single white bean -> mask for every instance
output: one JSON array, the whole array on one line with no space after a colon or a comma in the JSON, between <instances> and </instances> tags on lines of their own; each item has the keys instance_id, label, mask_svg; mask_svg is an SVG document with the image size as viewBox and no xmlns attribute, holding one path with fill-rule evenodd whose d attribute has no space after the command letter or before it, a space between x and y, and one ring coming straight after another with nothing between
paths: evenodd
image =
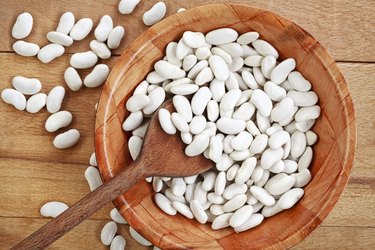
<instances>
[{"instance_id":1,"label":"single white bean","mask_svg":"<svg viewBox=\"0 0 375 250\"><path fill-rule=\"evenodd\" d=\"M204 210L201 204L196 200L192 200L190 203L190 208L192 213L196 219L199 223L204 224L206 223L208 218L207 215Z\"/></svg>"},{"instance_id":2,"label":"single white bean","mask_svg":"<svg viewBox=\"0 0 375 250\"><path fill-rule=\"evenodd\" d=\"M144 246L152 246L152 243L147 240L136 231L130 226L129 227L129 232L133 239L135 240L140 244Z\"/></svg>"},{"instance_id":3,"label":"single white bean","mask_svg":"<svg viewBox=\"0 0 375 250\"><path fill-rule=\"evenodd\" d=\"M166 4L163 2L159 2L154 5L147 11L143 14L143 21L145 25L150 26L151 26L163 19L166 13Z\"/></svg>"},{"instance_id":4,"label":"single white bean","mask_svg":"<svg viewBox=\"0 0 375 250\"><path fill-rule=\"evenodd\" d=\"M113 22L111 17L107 15L104 15L101 19L94 32L95 37L99 42L103 42L106 41L109 35L113 28Z\"/></svg>"},{"instance_id":5,"label":"single white bean","mask_svg":"<svg viewBox=\"0 0 375 250\"><path fill-rule=\"evenodd\" d=\"M281 174L276 174L275 176L271 177L265 185L264 188L271 194L275 196L280 195L284 193L293 187L295 183L295 178L284 173L279 173Z\"/></svg>"},{"instance_id":6,"label":"single white bean","mask_svg":"<svg viewBox=\"0 0 375 250\"><path fill-rule=\"evenodd\" d=\"M177 201L173 201L172 204L172 205L177 211L178 212L184 216L190 219L193 219L194 217L189 207L185 204Z\"/></svg>"},{"instance_id":7,"label":"single white bean","mask_svg":"<svg viewBox=\"0 0 375 250\"><path fill-rule=\"evenodd\" d=\"M212 71L214 75L217 80L224 81L228 79L229 75L229 71L228 67L226 63L221 57L216 55L212 55L209 59L209 64Z\"/></svg>"},{"instance_id":8,"label":"single white bean","mask_svg":"<svg viewBox=\"0 0 375 250\"><path fill-rule=\"evenodd\" d=\"M69 208L65 203L56 201L51 201L53 202L48 202L43 205L40 210L40 214L44 217L50 217L55 218Z\"/></svg>"},{"instance_id":9,"label":"single white bean","mask_svg":"<svg viewBox=\"0 0 375 250\"><path fill-rule=\"evenodd\" d=\"M75 18L73 14L74 13L69 12L65 12L60 18L58 25L56 29L57 32L60 32L65 34L69 34L75 23Z\"/></svg>"},{"instance_id":10,"label":"single white bean","mask_svg":"<svg viewBox=\"0 0 375 250\"><path fill-rule=\"evenodd\" d=\"M275 200L274 198L268 191L261 187L257 186L253 186L251 187L250 188L250 192L261 202L265 205L268 206L272 206L275 204Z\"/></svg>"},{"instance_id":11,"label":"single white bean","mask_svg":"<svg viewBox=\"0 0 375 250\"><path fill-rule=\"evenodd\" d=\"M52 31L47 33L47 39L52 43L59 44L63 46L70 46L73 44L73 40L71 37L64 33L56 31Z\"/></svg>"},{"instance_id":12,"label":"single white bean","mask_svg":"<svg viewBox=\"0 0 375 250\"><path fill-rule=\"evenodd\" d=\"M111 52L105 43L97 41L98 40L92 40L90 43L90 47L93 52L100 58L102 59L106 59L110 58L111 54Z\"/></svg>"},{"instance_id":13,"label":"single white bean","mask_svg":"<svg viewBox=\"0 0 375 250\"><path fill-rule=\"evenodd\" d=\"M53 144L56 148L60 149L64 149L72 147L79 141L80 135L79 131L75 129L71 129L66 132L60 134L56 136L53 142Z\"/></svg>"},{"instance_id":14,"label":"single white bean","mask_svg":"<svg viewBox=\"0 0 375 250\"><path fill-rule=\"evenodd\" d=\"M230 219L229 223L231 227L235 228L240 226L246 221L250 218L253 212L253 207L250 205L245 205L237 210Z\"/></svg>"},{"instance_id":15,"label":"single white bean","mask_svg":"<svg viewBox=\"0 0 375 250\"><path fill-rule=\"evenodd\" d=\"M302 92L306 92L310 90L311 88L311 83L306 79L305 79L301 73L297 71L292 71L288 76L288 81L293 88L298 91Z\"/></svg>"},{"instance_id":16,"label":"single white bean","mask_svg":"<svg viewBox=\"0 0 375 250\"><path fill-rule=\"evenodd\" d=\"M120 235L118 235L114 237L112 241L110 246L110 250L124 250L126 245L126 241L125 238Z\"/></svg>"},{"instance_id":17,"label":"single white bean","mask_svg":"<svg viewBox=\"0 0 375 250\"><path fill-rule=\"evenodd\" d=\"M14 51L18 54L22 56L26 56L28 57L37 55L40 49L39 45L38 45L34 43L22 41L16 41L12 46Z\"/></svg>"},{"instance_id":18,"label":"single white bean","mask_svg":"<svg viewBox=\"0 0 375 250\"><path fill-rule=\"evenodd\" d=\"M246 202L247 201L247 197L246 194L241 194L237 195L230 200L226 202L223 206L224 213L225 212L231 212L236 210L243 206Z\"/></svg>"},{"instance_id":19,"label":"single white bean","mask_svg":"<svg viewBox=\"0 0 375 250\"><path fill-rule=\"evenodd\" d=\"M192 143L188 145L185 149L185 154L188 156L196 156L202 153L206 150L209 145L209 139L208 135L207 135L203 133L196 135L193 139Z\"/></svg>"},{"instance_id":20,"label":"single white bean","mask_svg":"<svg viewBox=\"0 0 375 250\"><path fill-rule=\"evenodd\" d=\"M84 174L85 178L89 185L90 190L92 191L98 188L103 183L99 172L97 168L90 166L86 169L86 170Z\"/></svg>"},{"instance_id":21,"label":"single white bean","mask_svg":"<svg viewBox=\"0 0 375 250\"><path fill-rule=\"evenodd\" d=\"M12 79L12 84L15 89L22 93L26 95L33 95L37 93L41 90L42 86L41 82L38 79L34 78L29 78L21 76L17 76Z\"/></svg>"},{"instance_id":22,"label":"single white bean","mask_svg":"<svg viewBox=\"0 0 375 250\"><path fill-rule=\"evenodd\" d=\"M111 243L113 239L116 234L118 228L116 223L112 221L110 222L108 222L103 228L101 232L101 240L104 245L109 246Z\"/></svg>"},{"instance_id":23,"label":"single white bean","mask_svg":"<svg viewBox=\"0 0 375 250\"><path fill-rule=\"evenodd\" d=\"M296 65L296 63L294 59L293 58L289 58L279 63L272 71L270 80L276 84L280 84L285 81L290 73L291 72L295 69Z\"/></svg>"},{"instance_id":24,"label":"single white bean","mask_svg":"<svg viewBox=\"0 0 375 250\"><path fill-rule=\"evenodd\" d=\"M278 52L277 51L272 45L265 41L260 39L253 41L252 44L256 51L260 54L264 56L271 55L277 59L279 56Z\"/></svg>"},{"instance_id":25,"label":"single white bean","mask_svg":"<svg viewBox=\"0 0 375 250\"><path fill-rule=\"evenodd\" d=\"M77 41L82 40L89 34L91 30L93 25L93 21L89 18L82 18L74 25L70 32L70 36L75 40Z\"/></svg>"},{"instance_id":26,"label":"single white bean","mask_svg":"<svg viewBox=\"0 0 375 250\"><path fill-rule=\"evenodd\" d=\"M175 215L177 212L175 208L173 207L171 202L167 197L160 193L156 193L154 198L157 205L162 211L170 215Z\"/></svg>"},{"instance_id":27,"label":"single white bean","mask_svg":"<svg viewBox=\"0 0 375 250\"><path fill-rule=\"evenodd\" d=\"M258 213L252 214L249 219L246 220L243 224L238 227L235 228L235 231L238 233L248 230L257 226L262 223L262 222L264 218L265 217L261 214Z\"/></svg>"},{"instance_id":28,"label":"single white bean","mask_svg":"<svg viewBox=\"0 0 375 250\"><path fill-rule=\"evenodd\" d=\"M12 89L4 89L1 93L1 97L5 103L11 104L13 106L17 109L20 110L24 110L26 107L26 99L24 95L20 92L16 90Z\"/></svg>"},{"instance_id":29,"label":"single white bean","mask_svg":"<svg viewBox=\"0 0 375 250\"><path fill-rule=\"evenodd\" d=\"M39 93L32 96L27 100L26 109L29 113L36 113L40 111L46 104L47 95L43 93Z\"/></svg>"},{"instance_id":30,"label":"single white bean","mask_svg":"<svg viewBox=\"0 0 375 250\"><path fill-rule=\"evenodd\" d=\"M98 57L95 53L91 51L87 51L87 52L76 53L71 56L70 61L70 65L75 68L78 69L84 69L93 67L97 62L98 61Z\"/></svg>"},{"instance_id":31,"label":"single white bean","mask_svg":"<svg viewBox=\"0 0 375 250\"><path fill-rule=\"evenodd\" d=\"M51 113L55 113L59 111L61 107L65 94L65 88L61 86L57 86L53 88L52 88L49 93L47 97L46 104L47 110Z\"/></svg>"},{"instance_id":32,"label":"single white bean","mask_svg":"<svg viewBox=\"0 0 375 250\"><path fill-rule=\"evenodd\" d=\"M208 32L205 37L207 42L213 45L219 45L226 44L232 42L233 42L238 38L238 34L236 30L229 28L222 28L218 29Z\"/></svg>"},{"instance_id":33,"label":"single white bean","mask_svg":"<svg viewBox=\"0 0 375 250\"><path fill-rule=\"evenodd\" d=\"M215 218L211 225L211 228L214 230L218 230L229 226L229 221L233 214L234 213L225 213Z\"/></svg>"},{"instance_id":34,"label":"single white bean","mask_svg":"<svg viewBox=\"0 0 375 250\"><path fill-rule=\"evenodd\" d=\"M109 73L109 67L105 64L97 64L92 71L85 77L83 82L86 87L93 88L97 87L104 83L104 82L107 78Z\"/></svg>"},{"instance_id":35,"label":"single white bean","mask_svg":"<svg viewBox=\"0 0 375 250\"><path fill-rule=\"evenodd\" d=\"M113 28L109 34L108 38L107 43L109 49L117 49L120 45L123 38L125 34L125 29L121 26L115 26L117 27Z\"/></svg>"},{"instance_id":36,"label":"single white bean","mask_svg":"<svg viewBox=\"0 0 375 250\"><path fill-rule=\"evenodd\" d=\"M69 88L74 91L78 91L82 86L82 80L79 75L77 71L72 67L68 67L64 73L64 79Z\"/></svg>"},{"instance_id":37,"label":"single white bean","mask_svg":"<svg viewBox=\"0 0 375 250\"><path fill-rule=\"evenodd\" d=\"M143 113L140 111L135 111L137 112L133 112L127 117L122 125L123 130L126 131L131 131L137 128L142 124L143 120Z\"/></svg>"},{"instance_id":38,"label":"single white bean","mask_svg":"<svg viewBox=\"0 0 375 250\"><path fill-rule=\"evenodd\" d=\"M112 220L119 224L127 224L127 222L122 216L116 208L113 208L110 212L110 216Z\"/></svg>"},{"instance_id":39,"label":"single white bean","mask_svg":"<svg viewBox=\"0 0 375 250\"><path fill-rule=\"evenodd\" d=\"M63 46L59 44L55 44L53 43L45 46L40 49L37 56L40 61L44 63L48 63L55 59L56 58L61 56L64 54L65 50Z\"/></svg>"},{"instance_id":40,"label":"single white bean","mask_svg":"<svg viewBox=\"0 0 375 250\"><path fill-rule=\"evenodd\" d=\"M141 1L139 0L122 0L119 2L118 9L121 14L131 14L139 3Z\"/></svg>"},{"instance_id":41,"label":"single white bean","mask_svg":"<svg viewBox=\"0 0 375 250\"><path fill-rule=\"evenodd\" d=\"M33 18L31 14L27 12L18 15L18 16L14 25L13 24L12 33L13 38L18 39L22 39L26 37L31 33L33 25Z\"/></svg>"},{"instance_id":42,"label":"single white bean","mask_svg":"<svg viewBox=\"0 0 375 250\"><path fill-rule=\"evenodd\" d=\"M133 160L135 160L138 156L142 148L143 141L140 137L136 136L132 136L129 138L128 145L129 152Z\"/></svg>"},{"instance_id":43,"label":"single white bean","mask_svg":"<svg viewBox=\"0 0 375 250\"><path fill-rule=\"evenodd\" d=\"M61 128L69 126L71 123L73 118L72 114L68 111L59 111L49 116L45 123L45 127L48 132L54 132Z\"/></svg>"}]
</instances>

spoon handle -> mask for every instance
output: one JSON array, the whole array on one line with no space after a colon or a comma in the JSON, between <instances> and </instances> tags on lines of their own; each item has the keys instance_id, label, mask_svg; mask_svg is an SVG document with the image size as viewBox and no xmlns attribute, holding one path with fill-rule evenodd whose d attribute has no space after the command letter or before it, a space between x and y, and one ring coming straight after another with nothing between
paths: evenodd
<instances>
[{"instance_id":1,"label":"spoon handle","mask_svg":"<svg viewBox=\"0 0 375 250\"><path fill-rule=\"evenodd\" d=\"M143 177L142 161L137 160L118 174L92 192L88 194L57 217L33 233L25 239L13 247L12 249L23 249L27 250L32 249L43 249L52 243L86 219L127 190Z\"/></svg>"}]
</instances>

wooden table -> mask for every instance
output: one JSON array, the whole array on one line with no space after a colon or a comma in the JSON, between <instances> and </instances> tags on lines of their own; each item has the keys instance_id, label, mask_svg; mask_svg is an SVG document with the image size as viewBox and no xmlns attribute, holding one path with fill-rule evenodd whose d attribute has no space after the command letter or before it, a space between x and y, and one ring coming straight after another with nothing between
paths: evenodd
<instances>
[{"instance_id":1,"label":"wooden table","mask_svg":"<svg viewBox=\"0 0 375 250\"><path fill-rule=\"evenodd\" d=\"M337 205L320 227L295 248L301 249L371 249L375 244L375 176L374 172L375 150L375 63L375 1L361 0L356 1L348 0L333 1L317 0L313 1L283 0L268 1L260 0L232 2L247 3L260 8L274 11L300 25L317 38L327 49L336 60L346 79L354 100L358 130L358 141L355 162L349 183ZM95 113L94 107L100 94L100 89L83 89L77 92L67 91L62 109L73 112L74 118L71 128L78 128L82 135L79 144L71 149L61 151L52 146L54 135L45 131L44 123L49 114L44 110L37 114L18 111L0 101L0 247L5 250L50 220L40 216L39 211L41 205L48 201L57 200L72 204L89 191L83 174L88 165L88 160L93 150L93 137ZM0 42L0 90L11 86L11 79L17 75L39 78L43 84L43 92L47 93L53 86L64 85L63 74L68 64L71 53L88 50L94 34L66 49L66 54L48 64L43 64L35 58L27 58L16 55L12 50L11 28L18 14L24 11L30 12L34 18L34 25L32 33L26 40L35 42L42 46L47 44L46 33L55 29L61 14L66 11L72 11L77 18L91 17L96 25L102 15L107 14L113 18L115 24L125 26L126 37L120 48L114 51L114 56L104 62L112 66L123 50L146 28L141 21L143 12L157 1L142 1L133 14L128 16L120 15L117 9L117 1L33 0L28 1L14 0L0 2L0 16L2 31ZM51 246L50 249L105 249L98 238L103 225L109 221L110 204ZM177 1L166 1L168 8L168 15L175 13L179 7L189 8L207 3L224 2L211 0ZM127 240L127 249L146 249L138 245L129 235L127 226L120 226L120 232Z\"/></svg>"}]
</instances>

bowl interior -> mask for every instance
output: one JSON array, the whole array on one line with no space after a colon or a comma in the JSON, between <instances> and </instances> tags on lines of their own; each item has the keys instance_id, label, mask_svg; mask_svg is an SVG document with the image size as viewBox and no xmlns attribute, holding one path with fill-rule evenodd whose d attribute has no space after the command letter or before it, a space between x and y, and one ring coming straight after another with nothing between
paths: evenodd
<instances>
[{"instance_id":1,"label":"bowl interior","mask_svg":"<svg viewBox=\"0 0 375 250\"><path fill-rule=\"evenodd\" d=\"M127 113L124 104L135 88L153 68L153 64L164 56L166 46L168 42L178 40L185 30L206 32L221 27L231 27L242 33L255 30L261 34L261 38L270 42L279 52L281 60L292 57L297 61L297 69L313 84L313 89L318 95L322 112L313 129L319 135L319 141L314 147L314 158L310 168L313 176L312 180L304 189L306 194L293 208L266 219L260 226L237 235L232 229L212 230L209 224L203 225L194 220L190 220L180 215L170 216L162 212L153 202L153 191L150 184L141 181L113 202L120 212L134 228L153 243L163 249L190 248L229 248L242 249L272 247L281 248L290 247L298 243L317 227L332 209L348 180L353 161L356 138L355 117L351 98L343 77L334 61L325 50L312 36L295 24L273 13L243 5L227 4L218 4L194 8L171 16L149 29L130 46L117 61L104 87L99 103L96 121L95 137L96 151L102 177L106 181L132 161L127 146L128 134L121 129L121 125Z\"/></svg>"}]
</instances>

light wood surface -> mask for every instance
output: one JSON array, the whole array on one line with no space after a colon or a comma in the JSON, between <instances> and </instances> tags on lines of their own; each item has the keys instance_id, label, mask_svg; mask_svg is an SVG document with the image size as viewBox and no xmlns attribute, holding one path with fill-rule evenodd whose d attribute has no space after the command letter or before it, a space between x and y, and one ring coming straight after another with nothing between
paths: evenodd
<instances>
[{"instance_id":1,"label":"light wood surface","mask_svg":"<svg viewBox=\"0 0 375 250\"><path fill-rule=\"evenodd\" d=\"M375 244L375 215L373 211L375 204L375 181L373 165L375 152L375 136L373 132L375 116L375 94L373 81L375 77L374 22L374 1L263 1L251 1L254 6L274 11L295 22L308 31L320 41L336 60L348 84L354 102L356 113L358 141L355 162L349 183L335 208L318 229L296 247L301 249L336 248L368 249ZM99 95L99 89L84 89L78 93L68 92L62 108L72 112L74 116L72 127L79 129L83 136L79 144L73 149L63 151L52 148L53 136L43 129L45 120L48 116L46 111L33 115L15 110L11 107L0 102L0 175L2 179L0 183L0 248L5 250L49 220L40 217L38 210L43 203L50 200L59 200L72 204L89 191L83 176L90 155L93 150L94 106ZM155 1L143 1L132 16L122 16L117 11L117 1L40 1L30 1L26 6L24 1L0 1L0 18L4 32L0 40L0 89L10 86L11 78L16 75L35 76L42 80L44 93L56 85L63 85L63 72L68 65L69 55L64 56L47 65L43 65L35 58L23 58L11 52L12 39L9 31L18 13L27 10L34 15L34 29L29 39L42 45L46 43L45 34L54 29L61 13L68 10L73 11L77 17L91 16L96 24L103 14L110 14L117 23L125 26L128 34L117 54L145 29L140 20L142 13ZM104 249L99 240L100 230L109 218L108 213L112 206L98 212L89 220L52 245L51 249ZM190 7L213 1L166 1L169 8L168 13L174 13L178 7ZM126 226L121 226L121 232L126 237L129 249L142 249L127 233ZM87 50L91 37L73 45L68 52ZM117 57L113 57L108 62L111 67ZM233 1L245 3L247 1Z\"/></svg>"}]
</instances>

